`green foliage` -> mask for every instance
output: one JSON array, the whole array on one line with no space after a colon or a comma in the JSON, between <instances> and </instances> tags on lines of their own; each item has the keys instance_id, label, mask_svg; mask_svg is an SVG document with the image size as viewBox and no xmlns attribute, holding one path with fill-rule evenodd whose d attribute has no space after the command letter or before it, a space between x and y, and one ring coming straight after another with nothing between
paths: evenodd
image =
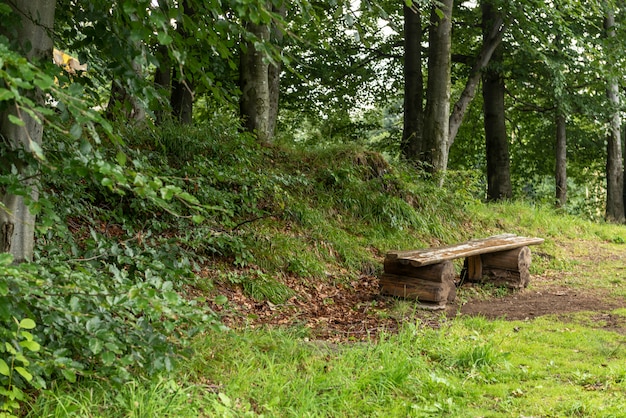
<instances>
[{"instance_id":1,"label":"green foliage","mask_svg":"<svg viewBox=\"0 0 626 418\"><path fill-rule=\"evenodd\" d=\"M20 409L20 403L25 401L27 396L25 391L30 383L36 387L41 387L40 378L34 382L31 363L34 359L26 357L37 353L41 348L34 336L29 330L33 330L37 326L32 319L26 318L20 320L14 319L13 330L6 328L0 328L2 335L1 339L3 343L0 347L0 416L4 418L17 417L13 414ZM6 266L5 260L10 262L10 257L3 255L0 266ZM9 291L1 290L0 295L5 296Z\"/></svg>"},{"instance_id":2,"label":"green foliage","mask_svg":"<svg viewBox=\"0 0 626 418\"><path fill-rule=\"evenodd\" d=\"M44 348L35 369L39 377L38 388L45 385L43 379L62 377L72 382L80 375L111 378L116 381L123 381L138 373L152 374L164 370L172 370L175 361L183 354L184 336L197 332L199 327L218 326L210 312L204 312L178 294L175 287L187 273L189 267L181 260L172 259L166 252L167 247L159 252L147 246L120 245L103 239L83 243L93 247L84 254L92 254L88 258L68 260L62 248L46 252L46 260L40 260L38 264L17 266L3 265L2 271L7 290L2 296L1 320L6 324L10 315L23 314L34 318L39 325L36 335Z\"/></svg>"}]
</instances>

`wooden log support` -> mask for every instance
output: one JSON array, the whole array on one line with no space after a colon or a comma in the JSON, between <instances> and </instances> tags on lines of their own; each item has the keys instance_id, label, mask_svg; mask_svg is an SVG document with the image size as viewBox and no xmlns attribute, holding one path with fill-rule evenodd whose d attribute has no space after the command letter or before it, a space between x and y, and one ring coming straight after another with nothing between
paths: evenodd
<instances>
[{"instance_id":1,"label":"wooden log support","mask_svg":"<svg viewBox=\"0 0 626 418\"><path fill-rule=\"evenodd\" d=\"M422 267L415 267L400 260L396 259L385 259L384 264L384 272L393 275L417 278L433 282L443 282L449 279L454 279L455 275L455 270L453 264L449 261Z\"/></svg>"},{"instance_id":2,"label":"wooden log support","mask_svg":"<svg viewBox=\"0 0 626 418\"><path fill-rule=\"evenodd\" d=\"M478 280L482 278L483 274L483 266L482 259L481 255L477 255L473 256L466 257L466 266L467 276L469 280Z\"/></svg>"},{"instance_id":3,"label":"wooden log support","mask_svg":"<svg viewBox=\"0 0 626 418\"><path fill-rule=\"evenodd\" d=\"M480 255L482 266L482 273L479 277L471 275L471 267L467 266L467 280L472 282L487 283L491 283L497 286L505 286L512 289L520 289L525 287L529 284L530 278L529 268L531 263L531 250L526 246L506 251L484 254Z\"/></svg>"},{"instance_id":4,"label":"wooden log support","mask_svg":"<svg viewBox=\"0 0 626 418\"><path fill-rule=\"evenodd\" d=\"M380 278L380 285L381 293L386 295L411 299L416 299L421 302L432 302L439 303L449 301L453 301L456 295L455 276L454 264L450 261L446 261L441 263L420 268L416 268L399 262L389 261L385 260L385 272Z\"/></svg>"}]
</instances>

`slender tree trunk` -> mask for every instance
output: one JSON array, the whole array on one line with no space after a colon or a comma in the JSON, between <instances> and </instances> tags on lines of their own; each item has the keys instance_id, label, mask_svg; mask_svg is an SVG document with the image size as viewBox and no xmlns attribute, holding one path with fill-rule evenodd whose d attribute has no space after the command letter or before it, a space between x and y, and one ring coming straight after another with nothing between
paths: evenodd
<instances>
[{"instance_id":1,"label":"slender tree trunk","mask_svg":"<svg viewBox=\"0 0 626 418\"><path fill-rule=\"evenodd\" d=\"M179 70L173 72L176 75L175 80L172 84L172 89L170 103L172 110L172 115L174 119L182 124L192 124L193 106L193 92L189 80L183 78Z\"/></svg>"},{"instance_id":2,"label":"slender tree trunk","mask_svg":"<svg viewBox=\"0 0 626 418\"><path fill-rule=\"evenodd\" d=\"M188 75L184 73L183 68L179 67L174 72L170 102L173 118L182 124L192 124L194 92L193 80ZM185 0L180 3L179 7L183 7L183 14L191 18L194 16L195 12L189 0ZM182 23L178 26L177 31L181 34L184 39L194 35L189 33Z\"/></svg>"},{"instance_id":3,"label":"slender tree trunk","mask_svg":"<svg viewBox=\"0 0 626 418\"><path fill-rule=\"evenodd\" d=\"M486 68L494 52L501 42L506 26L500 15L498 15L492 24L492 28L489 33L484 36L482 48L471 70L463 92L454 106L450 118L449 129L448 150L454 141L461 125L467 108L473 99L480 81L483 70Z\"/></svg>"},{"instance_id":4,"label":"slender tree trunk","mask_svg":"<svg viewBox=\"0 0 626 418\"><path fill-rule=\"evenodd\" d=\"M51 35L53 28L56 0L14 0L10 4L21 21L17 31L17 39L29 60L46 59L51 59L53 46ZM28 210L26 198L8 192L0 187L0 252L8 252L12 254L15 261L19 262L33 259L34 239L35 216ZM0 114L0 136L5 138L10 148L14 151L24 150L32 153L31 143L41 144L44 127L25 112L18 112L14 104ZM32 178L36 173L34 168L24 164L14 163L22 179ZM36 184L28 179L22 181L32 188L29 199L37 200L39 194ZM24 122L24 126L17 126L9 121L9 115L16 116ZM32 98L35 102L43 103L44 97L38 92L34 92ZM0 157L0 165L9 168L12 162L2 160L6 155Z\"/></svg>"},{"instance_id":5,"label":"slender tree trunk","mask_svg":"<svg viewBox=\"0 0 626 418\"><path fill-rule=\"evenodd\" d=\"M453 0L442 0L441 4L432 6L429 35L428 72L426 99L427 100L424 118L424 139L425 147L423 151L425 168L432 173L442 173L446 171L448 159L448 143L450 110L451 70L451 24ZM443 12L441 16L437 11Z\"/></svg>"},{"instance_id":6,"label":"slender tree trunk","mask_svg":"<svg viewBox=\"0 0 626 418\"><path fill-rule=\"evenodd\" d=\"M561 208L565 206L567 202L567 148L566 125L566 116L563 104L563 91L565 90L560 76L554 77L555 87L555 101L556 105L555 118L556 133L555 150L555 189L556 207ZM557 32L555 38L554 44L558 54L560 55L563 48L562 43L562 34ZM558 69L559 75L565 70L562 67Z\"/></svg>"},{"instance_id":7,"label":"slender tree trunk","mask_svg":"<svg viewBox=\"0 0 626 418\"><path fill-rule=\"evenodd\" d=\"M624 196L623 200L624 210L624 216L626 219L626 183L625 183L623 188L624 192L623 191ZM626 164L622 164L624 167L624 177L626 180Z\"/></svg>"},{"instance_id":8,"label":"slender tree trunk","mask_svg":"<svg viewBox=\"0 0 626 418\"><path fill-rule=\"evenodd\" d=\"M415 5L411 8L404 6L404 106L403 135L401 145L401 155L409 161L420 161L422 148L424 115L423 102L423 82L421 48L422 34L421 16Z\"/></svg>"},{"instance_id":9,"label":"slender tree trunk","mask_svg":"<svg viewBox=\"0 0 626 418\"><path fill-rule=\"evenodd\" d=\"M502 51L499 46L493 53L490 67L484 72L483 78L484 123L486 139L487 173L488 186L487 199L491 201L496 200L508 199L512 197L512 189L510 177L510 167L508 143L506 128L504 96L505 96L504 81L499 70L502 60ZM488 2L482 2L483 24L486 29L491 28L492 22L499 19L499 12Z\"/></svg>"},{"instance_id":10,"label":"slender tree trunk","mask_svg":"<svg viewBox=\"0 0 626 418\"><path fill-rule=\"evenodd\" d=\"M567 178L566 131L566 118L561 112L557 110L555 121L556 123L556 162L555 171L556 193L556 203L557 207L565 207L567 200Z\"/></svg>"},{"instance_id":11,"label":"slender tree trunk","mask_svg":"<svg viewBox=\"0 0 626 418\"><path fill-rule=\"evenodd\" d=\"M269 104L268 127L268 135L270 139L274 137L275 133L278 116L280 93L280 74L282 70L282 63L278 61L269 64L268 73ZM283 32L275 24L271 31L271 40L272 44L278 47L282 47L284 36ZM286 6L284 2L279 6L274 6L273 11L283 18L286 16Z\"/></svg>"},{"instance_id":12,"label":"slender tree trunk","mask_svg":"<svg viewBox=\"0 0 626 418\"><path fill-rule=\"evenodd\" d=\"M155 87L160 94L161 99L154 110L157 125L162 124L168 113L168 109L171 105L169 102L166 104L161 101L165 98L171 97L172 71L172 67L167 48L166 46L160 45L157 51L157 56L158 66L155 72L154 81Z\"/></svg>"},{"instance_id":13,"label":"slender tree trunk","mask_svg":"<svg viewBox=\"0 0 626 418\"><path fill-rule=\"evenodd\" d=\"M618 79L614 76L610 75L607 81L607 98L613 112L609 121L609 127L607 137L607 159L606 170L607 186L606 219L611 222L624 223L625 219L624 190L624 171L622 155L621 138L621 120L619 108L620 104ZM615 20L614 11L608 6L604 21L604 26L606 37L611 38L615 38Z\"/></svg>"},{"instance_id":14,"label":"slender tree trunk","mask_svg":"<svg viewBox=\"0 0 626 418\"><path fill-rule=\"evenodd\" d=\"M247 131L256 133L258 140L265 143L271 140L269 129L270 103L270 90L268 77L269 71L269 65L264 58L262 51L255 50L254 42L246 42L241 54L240 73L240 87L242 93L240 101L240 113ZM270 27L266 25L259 25L248 22L245 28L257 38L259 42L268 42L270 37Z\"/></svg>"}]
</instances>

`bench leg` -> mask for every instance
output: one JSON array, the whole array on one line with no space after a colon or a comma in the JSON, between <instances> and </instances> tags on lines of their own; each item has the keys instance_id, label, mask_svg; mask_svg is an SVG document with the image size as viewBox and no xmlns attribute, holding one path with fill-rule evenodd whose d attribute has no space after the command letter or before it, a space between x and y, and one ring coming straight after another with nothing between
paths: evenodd
<instances>
[{"instance_id":1,"label":"bench leg","mask_svg":"<svg viewBox=\"0 0 626 418\"><path fill-rule=\"evenodd\" d=\"M466 258L467 268L467 279L471 281L478 281L482 279L483 273L483 268L482 259L480 255L472 256Z\"/></svg>"}]
</instances>

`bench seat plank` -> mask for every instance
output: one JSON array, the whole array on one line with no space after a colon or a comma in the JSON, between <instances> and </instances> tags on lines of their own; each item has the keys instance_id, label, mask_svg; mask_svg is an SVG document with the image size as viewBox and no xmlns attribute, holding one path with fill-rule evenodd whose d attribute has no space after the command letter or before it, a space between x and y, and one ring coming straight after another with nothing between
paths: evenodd
<instances>
[{"instance_id":1,"label":"bench seat plank","mask_svg":"<svg viewBox=\"0 0 626 418\"><path fill-rule=\"evenodd\" d=\"M395 260L403 264L409 264L413 266L418 267L439 263L443 261L489 253L504 251L530 245L537 245L543 243L545 239L539 238L535 238L523 237L512 234L503 234L482 239L474 240L459 244L421 250L403 251L394 251L387 253L386 260Z\"/></svg>"}]
</instances>

